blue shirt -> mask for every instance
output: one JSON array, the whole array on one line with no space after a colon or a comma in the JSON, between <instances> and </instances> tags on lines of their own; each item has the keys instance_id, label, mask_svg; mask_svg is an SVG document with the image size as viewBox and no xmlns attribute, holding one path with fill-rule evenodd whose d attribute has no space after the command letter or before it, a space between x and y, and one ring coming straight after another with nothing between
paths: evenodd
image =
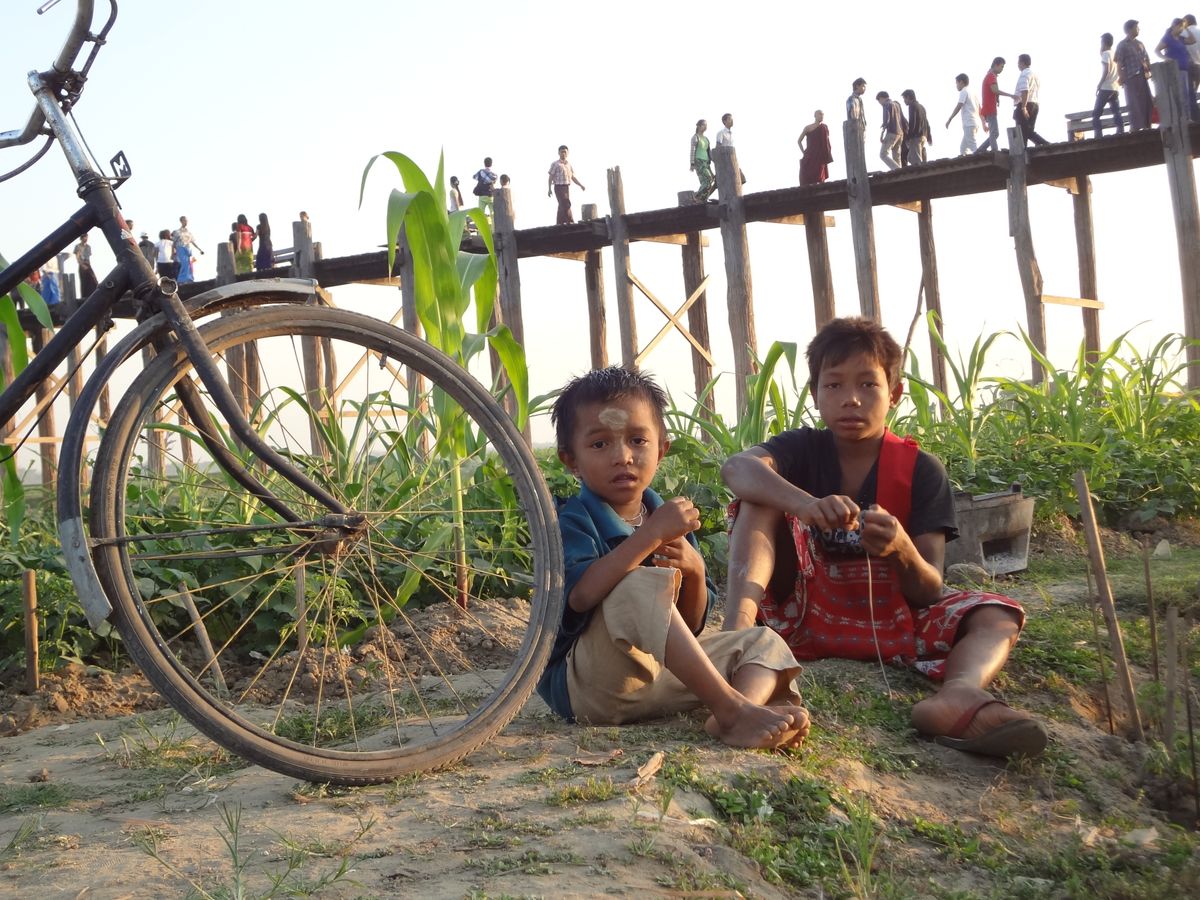
<instances>
[{"instance_id":1,"label":"blue shirt","mask_svg":"<svg viewBox=\"0 0 1200 900\"><path fill-rule=\"evenodd\" d=\"M582 613L572 609L568 601L572 591L591 564L614 549L634 532L634 528L619 517L610 505L585 486L581 486L579 494L559 503L558 518L564 553L564 601L562 618L548 664L538 683L538 693L554 712L572 722L574 718L567 687L567 657L578 638L586 629L597 607ZM716 595L715 584L706 576L708 600L704 616L697 633L702 630L715 603ZM662 499L654 490L647 489L642 496L648 515L664 503ZM690 532L686 539L698 550L698 542Z\"/></svg>"}]
</instances>

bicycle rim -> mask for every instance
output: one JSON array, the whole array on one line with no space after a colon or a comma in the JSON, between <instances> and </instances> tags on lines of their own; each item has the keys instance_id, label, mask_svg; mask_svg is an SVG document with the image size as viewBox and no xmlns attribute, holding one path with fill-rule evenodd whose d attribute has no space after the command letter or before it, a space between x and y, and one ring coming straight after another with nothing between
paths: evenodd
<instances>
[{"instance_id":1,"label":"bicycle rim","mask_svg":"<svg viewBox=\"0 0 1200 900\"><path fill-rule=\"evenodd\" d=\"M173 349L153 359L118 404L99 448L91 489L90 532L96 569L129 653L174 707L220 745L274 770L311 780L364 785L451 763L499 732L529 698L549 651L561 604L561 548L550 501L532 455L507 416L467 373L419 339L369 317L322 307L252 309L208 324L200 331L267 442L347 506L349 512L336 516L247 454L219 422L211 420L223 444L299 521L287 522L218 467L194 424L180 416L179 385L193 371L185 355Z\"/></svg>"}]
</instances>

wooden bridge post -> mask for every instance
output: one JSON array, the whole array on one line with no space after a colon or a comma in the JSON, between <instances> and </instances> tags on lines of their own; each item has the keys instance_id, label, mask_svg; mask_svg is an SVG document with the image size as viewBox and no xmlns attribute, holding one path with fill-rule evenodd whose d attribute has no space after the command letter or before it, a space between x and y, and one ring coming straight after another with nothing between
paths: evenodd
<instances>
[{"instance_id":1,"label":"wooden bridge post","mask_svg":"<svg viewBox=\"0 0 1200 900\"><path fill-rule=\"evenodd\" d=\"M1075 178L1075 188L1072 195L1078 263L1080 298L1099 300L1098 294L1092 214L1090 177L1085 175ZM1085 307L1081 310L1084 329L1086 354L1090 359L1094 360L1099 357L1101 340L1099 310Z\"/></svg>"},{"instance_id":2,"label":"wooden bridge post","mask_svg":"<svg viewBox=\"0 0 1200 900\"><path fill-rule=\"evenodd\" d=\"M1026 305L1028 335L1035 347L1044 355L1047 351L1042 300L1043 282L1033 245L1027 190L1027 158L1024 138L1018 128L1008 128L1010 150L1009 157L1008 202L1010 235L1014 238L1017 263ZM1032 359L1032 381L1039 384L1045 378L1042 366L1036 359Z\"/></svg>"},{"instance_id":3,"label":"wooden bridge post","mask_svg":"<svg viewBox=\"0 0 1200 900\"><path fill-rule=\"evenodd\" d=\"M818 211L804 215L804 222L813 294L815 322L818 330L836 317L835 299L824 212Z\"/></svg>"},{"instance_id":4,"label":"wooden bridge post","mask_svg":"<svg viewBox=\"0 0 1200 900\"><path fill-rule=\"evenodd\" d=\"M682 261L685 297L691 297L705 279L702 232L688 232L685 236L685 243L682 247ZM701 293L688 310L688 330L700 344L711 351L707 310L707 291ZM712 367L704 356L693 348L692 357L696 398L703 397L705 389L712 380ZM680 207L694 204L694 191L678 192L678 200ZM714 399L711 393L704 398L704 405L710 412L714 410Z\"/></svg>"},{"instance_id":5,"label":"wooden bridge post","mask_svg":"<svg viewBox=\"0 0 1200 900\"><path fill-rule=\"evenodd\" d=\"M624 217L623 184L619 166L607 169L607 177L610 206L609 229L613 254L615 291L620 335L622 366L635 369L638 346L636 322L633 306L633 285L630 279L630 265L628 232Z\"/></svg>"},{"instance_id":6,"label":"wooden bridge post","mask_svg":"<svg viewBox=\"0 0 1200 900\"><path fill-rule=\"evenodd\" d=\"M741 175L734 147L719 145L712 149L719 195L720 225L726 270L728 318L734 353L737 410L741 413L746 410L749 377L754 373L757 348L754 320L752 284Z\"/></svg>"},{"instance_id":7,"label":"wooden bridge post","mask_svg":"<svg viewBox=\"0 0 1200 900\"><path fill-rule=\"evenodd\" d=\"M38 420L39 452L41 463L42 485L48 488L54 485L57 467L56 429L51 387L47 381L42 381L35 389L36 402L39 407L45 404L44 409ZM33 329L30 335L32 353L35 355L43 350L46 342L53 333L38 326Z\"/></svg>"},{"instance_id":8,"label":"wooden bridge post","mask_svg":"<svg viewBox=\"0 0 1200 900\"><path fill-rule=\"evenodd\" d=\"M873 212L864 145L864 125L861 121L848 119L842 124L846 155L847 175L846 183L861 313L865 317L880 320L879 298L873 228Z\"/></svg>"},{"instance_id":9,"label":"wooden bridge post","mask_svg":"<svg viewBox=\"0 0 1200 900\"><path fill-rule=\"evenodd\" d=\"M518 263L518 251L511 194L511 188L495 189L493 201L494 241L496 252L500 293L500 318L509 328L515 339L521 346L525 347L521 290Z\"/></svg>"},{"instance_id":10,"label":"wooden bridge post","mask_svg":"<svg viewBox=\"0 0 1200 900\"><path fill-rule=\"evenodd\" d=\"M1179 257L1185 329L1189 344L1187 348L1189 389L1200 389L1200 348L1196 343L1200 336L1200 206L1198 206L1189 127L1189 110L1175 62L1168 61L1152 64L1152 71L1161 123L1159 131L1164 146L1164 154L1171 194Z\"/></svg>"},{"instance_id":11,"label":"wooden bridge post","mask_svg":"<svg viewBox=\"0 0 1200 900\"><path fill-rule=\"evenodd\" d=\"M327 379L324 369L325 360L320 339L310 336L301 338L301 351L305 397L311 411L308 420L311 453L327 458L330 450L322 433L321 420L327 416L328 406L336 404L336 400L324 391ZM291 276L301 278L315 278L316 246L312 239L311 221L302 219L292 221L293 241L293 256L290 268Z\"/></svg>"},{"instance_id":12,"label":"wooden bridge post","mask_svg":"<svg viewBox=\"0 0 1200 900\"><path fill-rule=\"evenodd\" d=\"M495 189L493 199L494 243L497 258L499 303L494 309L492 324L503 323L507 325L517 343L525 349L522 302L521 296L515 221L510 188L504 187ZM498 355L492 353L492 366L493 382L498 385L507 385L507 377L503 375ZM506 392L502 399L504 407L511 417L516 414L516 403L510 392ZM523 431L526 443L532 446L530 425L527 420Z\"/></svg>"},{"instance_id":13,"label":"wooden bridge post","mask_svg":"<svg viewBox=\"0 0 1200 900\"><path fill-rule=\"evenodd\" d=\"M935 314L934 326L939 336L944 336L936 253L933 229L931 200L922 198L918 212L918 229L922 270L922 280L926 310ZM931 356L931 366L934 383L943 394L947 391L946 360L932 332L929 336Z\"/></svg>"},{"instance_id":14,"label":"wooden bridge post","mask_svg":"<svg viewBox=\"0 0 1200 900\"><path fill-rule=\"evenodd\" d=\"M232 346L225 351L226 375L229 386L241 409L246 410L248 403L245 373L245 355L241 346ZM236 283L237 279L232 245L228 242L218 245L217 252L215 284L219 286ZM227 312L222 315L232 314Z\"/></svg>"},{"instance_id":15,"label":"wooden bridge post","mask_svg":"<svg viewBox=\"0 0 1200 900\"><path fill-rule=\"evenodd\" d=\"M608 366L606 315L603 276L603 256L600 250L591 250L586 253L584 261L585 267L585 284L588 306L591 365L594 370L604 368ZM596 204L582 204L582 221L592 221L598 217L598 208Z\"/></svg>"}]
</instances>

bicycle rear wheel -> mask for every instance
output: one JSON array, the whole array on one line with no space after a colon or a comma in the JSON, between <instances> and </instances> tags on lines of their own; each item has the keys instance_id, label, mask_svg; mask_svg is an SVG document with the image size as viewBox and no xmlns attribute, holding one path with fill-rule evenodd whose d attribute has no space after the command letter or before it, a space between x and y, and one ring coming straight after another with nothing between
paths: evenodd
<instances>
[{"instance_id":1,"label":"bicycle rear wheel","mask_svg":"<svg viewBox=\"0 0 1200 900\"><path fill-rule=\"evenodd\" d=\"M114 412L98 451L91 492L90 529L93 559L127 650L172 705L214 741L268 768L310 780L363 785L451 763L501 730L527 700L544 666L560 612L562 551L550 499L531 453L508 417L465 371L423 342L378 320L341 310L309 306L249 310L207 324L200 331L267 442L347 507L334 514L243 450L215 418L210 421L229 452L294 515L292 522L241 486L216 461L194 425L180 418L179 390L188 378L214 410L181 350L164 351L139 374Z\"/></svg>"}]
</instances>

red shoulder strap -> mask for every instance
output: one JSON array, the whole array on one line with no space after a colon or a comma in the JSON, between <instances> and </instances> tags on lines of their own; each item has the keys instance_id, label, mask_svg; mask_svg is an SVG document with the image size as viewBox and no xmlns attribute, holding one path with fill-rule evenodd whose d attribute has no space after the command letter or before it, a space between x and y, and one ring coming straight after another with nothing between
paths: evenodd
<instances>
[{"instance_id":1,"label":"red shoulder strap","mask_svg":"<svg viewBox=\"0 0 1200 900\"><path fill-rule=\"evenodd\" d=\"M910 437L901 438L889 430L885 430L877 468L876 502L888 512L895 516L907 530L911 509L913 476L919 447L916 441Z\"/></svg>"}]
</instances>

